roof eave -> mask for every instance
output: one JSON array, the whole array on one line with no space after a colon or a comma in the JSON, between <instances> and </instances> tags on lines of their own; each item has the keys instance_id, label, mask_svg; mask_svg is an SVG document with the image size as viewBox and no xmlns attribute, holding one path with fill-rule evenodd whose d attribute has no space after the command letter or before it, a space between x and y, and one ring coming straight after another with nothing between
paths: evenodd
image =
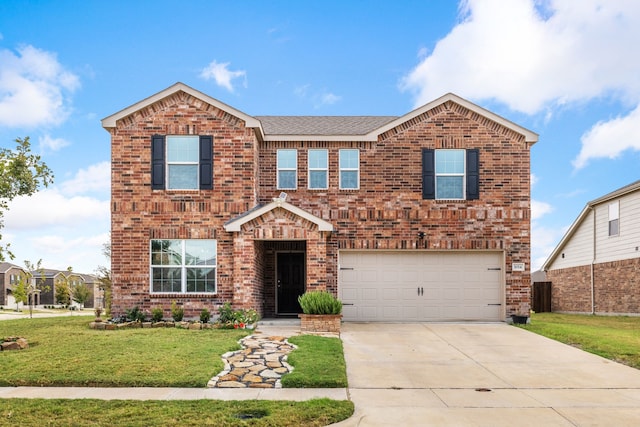
<instances>
[{"instance_id":1,"label":"roof eave","mask_svg":"<svg viewBox=\"0 0 640 427\"><path fill-rule=\"evenodd\" d=\"M264 135L260 121L251 116L201 92L181 82L178 82L173 85L120 111L101 120L102 127L106 129L115 128L117 121L134 113L179 91L182 91L228 113L244 121L247 127L259 129L260 134Z\"/></svg>"},{"instance_id":2,"label":"roof eave","mask_svg":"<svg viewBox=\"0 0 640 427\"><path fill-rule=\"evenodd\" d=\"M555 260L562 250L566 244L575 233L577 229L584 219L588 214L592 208L588 203L583 209L579 215L569 228L558 244L543 264L541 268L542 271L547 271L550 266Z\"/></svg>"},{"instance_id":3,"label":"roof eave","mask_svg":"<svg viewBox=\"0 0 640 427\"><path fill-rule=\"evenodd\" d=\"M371 132L368 136L377 136L406 122L421 114L449 101L454 102L468 109L524 136L526 141L530 146L534 144L538 141L539 135L496 114L452 93L448 93L426 104Z\"/></svg>"}]
</instances>

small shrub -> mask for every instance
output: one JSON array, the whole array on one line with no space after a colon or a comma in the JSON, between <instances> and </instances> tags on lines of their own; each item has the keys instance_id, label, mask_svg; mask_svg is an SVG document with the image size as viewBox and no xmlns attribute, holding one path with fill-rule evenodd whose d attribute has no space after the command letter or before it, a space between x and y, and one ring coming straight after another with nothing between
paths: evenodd
<instances>
[{"instance_id":1,"label":"small shrub","mask_svg":"<svg viewBox=\"0 0 640 427\"><path fill-rule=\"evenodd\" d=\"M207 323L209 322L211 318L211 314L207 308L203 308L200 314L200 321L203 323Z\"/></svg>"},{"instance_id":2,"label":"small shrub","mask_svg":"<svg viewBox=\"0 0 640 427\"><path fill-rule=\"evenodd\" d=\"M151 314L151 318L153 322L158 322L162 321L163 317L163 312L162 308L158 307L154 308L153 307Z\"/></svg>"},{"instance_id":3,"label":"small shrub","mask_svg":"<svg viewBox=\"0 0 640 427\"><path fill-rule=\"evenodd\" d=\"M219 309L219 315L218 322L222 324L225 324L232 323L236 320L234 311L231 306L229 302L225 302Z\"/></svg>"},{"instance_id":4,"label":"small shrub","mask_svg":"<svg viewBox=\"0 0 640 427\"><path fill-rule=\"evenodd\" d=\"M127 321L132 322L142 322L145 320L145 316L144 312L140 310L138 306L136 306L131 309L126 309L125 312L125 316Z\"/></svg>"},{"instance_id":5,"label":"small shrub","mask_svg":"<svg viewBox=\"0 0 640 427\"><path fill-rule=\"evenodd\" d=\"M331 294L325 291L313 291L311 292L306 292L298 298L299 302L304 314L340 314L342 310L342 302L337 299Z\"/></svg>"},{"instance_id":6,"label":"small shrub","mask_svg":"<svg viewBox=\"0 0 640 427\"><path fill-rule=\"evenodd\" d=\"M174 321L179 322L183 320L184 314L184 309L181 307L177 306L176 302L174 301L173 300L171 307L172 317Z\"/></svg>"}]
</instances>

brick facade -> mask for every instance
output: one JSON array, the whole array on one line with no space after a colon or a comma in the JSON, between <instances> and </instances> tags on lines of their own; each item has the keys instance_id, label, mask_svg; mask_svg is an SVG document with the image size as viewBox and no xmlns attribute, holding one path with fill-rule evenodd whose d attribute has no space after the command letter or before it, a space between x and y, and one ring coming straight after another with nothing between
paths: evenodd
<instances>
[{"instance_id":1,"label":"brick facade","mask_svg":"<svg viewBox=\"0 0 640 427\"><path fill-rule=\"evenodd\" d=\"M235 307L256 308L264 315L274 314L274 252L280 247L299 247L306 252L306 287L325 290L338 294L338 252L344 249L460 250L504 250L507 268L505 273L506 315L528 311L530 304L530 281L528 272L513 272L507 267L516 262L530 263L530 145L522 135L449 100L379 135L377 141L264 141L242 120L183 91L178 91L119 119L110 130L112 141L112 279L114 283L112 313L117 314L136 305L146 310L160 306L167 310L173 300L185 307L185 317L196 317L203 307L214 310L225 301L231 301ZM217 239L217 295L150 294L150 239L168 239ZM152 190L150 185L151 159L150 138L152 134L173 135L213 135L214 174L212 190L176 191ZM480 149L480 200L443 201L422 199L421 152L423 148ZM243 224L240 232L225 232L224 223L244 214L258 204L267 204L281 192L276 189L276 150L283 148L298 149L298 173L297 190L287 190L289 203L333 225L334 232L319 231L317 224L279 208ZM338 181L338 150L342 148L357 148L360 152L360 189L340 191ZM309 190L307 179L307 153L310 148L327 148L329 155L329 190Z\"/></svg>"},{"instance_id":2,"label":"brick facade","mask_svg":"<svg viewBox=\"0 0 640 427\"><path fill-rule=\"evenodd\" d=\"M640 295L637 291L640 287L640 277L637 273L640 269L640 258L634 258L625 260L594 264L593 268L594 276L594 306L593 311L597 314L640 314ZM578 267L547 271L547 277L552 283L552 310L562 312L592 313L591 288L591 266L582 266Z\"/></svg>"}]
</instances>

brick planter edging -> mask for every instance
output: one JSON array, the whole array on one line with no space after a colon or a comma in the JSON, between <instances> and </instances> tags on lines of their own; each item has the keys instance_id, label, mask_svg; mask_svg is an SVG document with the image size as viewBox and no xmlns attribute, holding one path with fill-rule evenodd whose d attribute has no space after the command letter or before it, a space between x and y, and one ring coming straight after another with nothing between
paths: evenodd
<instances>
[{"instance_id":1,"label":"brick planter edging","mask_svg":"<svg viewBox=\"0 0 640 427\"><path fill-rule=\"evenodd\" d=\"M297 315L301 320L301 331L308 333L340 333L340 329L342 314L329 315L299 314Z\"/></svg>"}]
</instances>

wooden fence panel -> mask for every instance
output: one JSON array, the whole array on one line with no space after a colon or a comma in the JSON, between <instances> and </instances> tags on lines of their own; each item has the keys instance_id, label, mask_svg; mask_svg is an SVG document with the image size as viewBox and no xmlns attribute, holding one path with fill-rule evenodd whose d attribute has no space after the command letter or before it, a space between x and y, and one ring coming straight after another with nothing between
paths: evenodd
<instances>
[{"instance_id":1,"label":"wooden fence panel","mask_svg":"<svg viewBox=\"0 0 640 427\"><path fill-rule=\"evenodd\" d=\"M551 302L552 282L534 282L533 285L533 301L532 308L534 312L552 312Z\"/></svg>"}]
</instances>

